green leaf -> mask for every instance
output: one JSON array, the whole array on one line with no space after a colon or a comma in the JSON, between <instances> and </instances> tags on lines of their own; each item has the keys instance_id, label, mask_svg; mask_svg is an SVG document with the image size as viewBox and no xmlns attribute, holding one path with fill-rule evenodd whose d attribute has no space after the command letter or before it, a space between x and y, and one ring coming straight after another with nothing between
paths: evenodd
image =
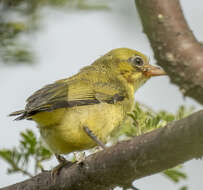
<instances>
[{"instance_id":1,"label":"green leaf","mask_svg":"<svg viewBox=\"0 0 203 190\"><path fill-rule=\"evenodd\" d=\"M187 175L179 169L181 168L179 167L175 167L177 168L169 169L163 172L163 174L171 180L176 183L180 182L180 180L185 179L187 179Z\"/></svg>"},{"instance_id":2,"label":"green leaf","mask_svg":"<svg viewBox=\"0 0 203 190\"><path fill-rule=\"evenodd\" d=\"M8 163L9 167L7 170L8 173L11 174L18 172L19 172L25 175L31 176L37 173L38 171L43 169L42 164L42 162L50 159L52 155L49 150L48 150L42 146L42 142L39 140L37 140L36 136L33 131L29 130L24 131L26 132L21 132L20 135L21 138L18 146L11 149L6 149L0 150L0 158L1 158ZM32 172L28 170L28 167L31 160L34 160L34 162L35 167Z\"/></svg>"},{"instance_id":3,"label":"green leaf","mask_svg":"<svg viewBox=\"0 0 203 190\"><path fill-rule=\"evenodd\" d=\"M184 187L179 188L179 190L187 190L189 188L186 186L182 186Z\"/></svg>"}]
</instances>

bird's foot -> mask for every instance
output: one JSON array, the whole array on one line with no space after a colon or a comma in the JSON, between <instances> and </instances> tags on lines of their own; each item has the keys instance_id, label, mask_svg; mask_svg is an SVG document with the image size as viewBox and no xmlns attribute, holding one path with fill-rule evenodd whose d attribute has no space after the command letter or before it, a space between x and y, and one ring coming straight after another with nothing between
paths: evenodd
<instances>
[{"instance_id":1,"label":"bird's foot","mask_svg":"<svg viewBox=\"0 0 203 190\"><path fill-rule=\"evenodd\" d=\"M94 153L96 153L100 151L104 150L101 146L97 146L93 148L92 151Z\"/></svg>"},{"instance_id":2,"label":"bird's foot","mask_svg":"<svg viewBox=\"0 0 203 190\"><path fill-rule=\"evenodd\" d=\"M60 172L63 167L67 167L67 168L73 165L74 163L75 162L71 162L67 160L62 156L57 154L55 154L56 157L59 163L59 165L58 165L51 170L51 177L55 182L56 177L60 174Z\"/></svg>"},{"instance_id":3,"label":"bird's foot","mask_svg":"<svg viewBox=\"0 0 203 190\"><path fill-rule=\"evenodd\" d=\"M86 157L85 152L76 152L78 153L75 152L73 153L77 164L79 164L84 161Z\"/></svg>"}]
</instances>

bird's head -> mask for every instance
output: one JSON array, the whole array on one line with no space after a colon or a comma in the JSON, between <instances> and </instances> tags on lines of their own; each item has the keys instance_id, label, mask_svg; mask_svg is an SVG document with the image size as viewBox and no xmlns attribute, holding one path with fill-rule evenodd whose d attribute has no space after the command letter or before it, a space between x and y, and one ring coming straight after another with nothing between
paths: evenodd
<instances>
[{"instance_id":1,"label":"bird's head","mask_svg":"<svg viewBox=\"0 0 203 190\"><path fill-rule=\"evenodd\" d=\"M137 51L131 49L125 48L119 48L111 51L105 55L111 59L111 63L112 69L113 69L115 74L124 80L130 85L134 87L134 90L138 88L151 77L163 75L167 74L160 68L149 64L149 59L143 54Z\"/></svg>"}]
</instances>

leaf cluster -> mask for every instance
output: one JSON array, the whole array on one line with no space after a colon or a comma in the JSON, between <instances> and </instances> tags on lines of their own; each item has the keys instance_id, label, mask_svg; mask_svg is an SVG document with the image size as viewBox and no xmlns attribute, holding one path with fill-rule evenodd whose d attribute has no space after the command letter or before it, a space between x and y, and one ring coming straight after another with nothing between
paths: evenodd
<instances>
[{"instance_id":1,"label":"leaf cluster","mask_svg":"<svg viewBox=\"0 0 203 190\"><path fill-rule=\"evenodd\" d=\"M63 8L83 10L103 10L108 9L108 6L100 0L100 3L94 1L86 0L36 0L32 1L22 0L1 0L0 3L0 61L4 63L34 63L34 57L33 52L28 41L22 43L22 39L20 39L21 36L25 36L36 31L39 26L40 22L39 22L42 17L41 12L40 12L43 7L48 6L54 8Z\"/></svg>"},{"instance_id":2,"label":"leaf cluster","mask_svg":"<svg viewBox=\"0 0 203 190\"><path fill-rule=\"evenodd\" d=\"M43 161L48 160L51 158L52 154L47 149L42 146L42 141L38 141L34 132L30 130L26 130L25 132L21 132L20 135L20 141L18 147L15 147L11 149L6 149L0 150L0 157L10 166L7 170L8 174L18 173L22 173L24 175L30 176L30 177L37 173L39 170L43 170L42 163ZM29 171L29 166L31 161L35 162L34 163L34 171Z\"/></svg>"},{"instance_id":3,"label":"leaf cluster","mask_svg":"<svg viewBox=\"0 0 203 190\"><path fill-rule=\"evenodd\" d=\"M163 111L156 112L151 109L145 105L139 104L141 103L136 102L135 107L135 108L132 113L128 113L129 118L126 121L121 128L119 135L123 135L123 134L130 137L135 136L137 136L153 130L164 126L169 122L170 122L181 119L191 114L194 109L193 107L189 108L183 107L185 106L180 106L176 113L174 114L161 110Z\"/></svg>"},{"instance_id":4,"label":"leaf cluster","mask_svg":"<svg viewBox=\"0 0 203 190\"><path fill-rule=\"evenodd\" d=\"M26 31L26 27L24 23L20 22L6 22L1 20L3 19L0 19L0 57L1 57L0 61L7 63L32 63L33 58L31 52L28 51L26 45L19 42L18 39L19 34L25 33ZM1 16L2 12L0 15Z\"/></svg>"}]
</instances>

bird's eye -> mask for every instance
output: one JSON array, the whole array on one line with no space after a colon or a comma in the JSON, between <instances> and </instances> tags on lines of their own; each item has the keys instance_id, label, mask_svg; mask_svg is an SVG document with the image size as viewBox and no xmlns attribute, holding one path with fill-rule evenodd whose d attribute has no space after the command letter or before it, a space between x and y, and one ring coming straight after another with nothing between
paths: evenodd
<instances>
[{"instance_id":1,"label":"bird's eye","mask_svg":"<svg viewBox=\"0 0 203 190\"><path fill-rule=\"evenodd\" d=\"M142 66L144 63L143 59L139 56L135 56L137 57L132 57L128 60L136 66Z\"/></svg>"}]
</instances>

